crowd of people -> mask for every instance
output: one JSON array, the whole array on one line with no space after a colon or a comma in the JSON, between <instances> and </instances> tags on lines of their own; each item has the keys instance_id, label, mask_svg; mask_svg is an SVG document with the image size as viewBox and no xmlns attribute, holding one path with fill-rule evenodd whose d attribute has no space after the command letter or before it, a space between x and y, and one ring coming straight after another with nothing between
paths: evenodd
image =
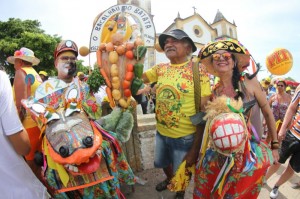
<instances>
[{"instance_id":1,"label":"crowd of people","mask_svg":"<svg viewBox=\"0 0 300 199\"><path fill-rule=\"evenodd\" d=\"M163 169L167 179L157 184L156 191L162 191L172 187L172 180L183 161L188 169L195 165L193 198L257 198L267 179L271 176L289 159L289 164L278 180L270 193L270 198L276 198L280 187L295 173L300 171L300 85L295 89L293 97L284 79L278 79L272 83L269 76L259 83L257 73L251 74L244 73L250 61L250 52L237 40L230 38L220 38L205 45L196 57L192 54L198 49L188 34L177 28L158 36L159 44L170 62L159 63L144 72L142 77L144 84L134 97L143 108L143 113L155 112L157 132L155 140L154 167ZM59 76L50 80L46 71L38 72L32 67L40 62L32 50L24 47L16 51L13 56L8 57L7 61L15 66L15 75L12 90L7 75L0 70L0 131L0 142L3 149L0 153L0 184L5 190L2 197L9 198L122 198L120 183L134 184L134 176L116 140L101 129L97 128L95 111L99 111L100 105L105 99L105 85L101 86L98 93L90 96L85 74L77 72L76 63L78 52L76 43L70 40L65 40L58 44L54 53L55 66ZM98 155L105 159L100 170L77 165L83 164L78 159L83 158L86 163L91 155L95 164L100 164L100 160L93 157ZM77 178L78 174L67 176L65 172L80 173L85 170L93 170L94 177L87 175L85 182ZM73 141L56 129L65 127L58 125L56 121L67 122L67 131L76 137ZM47 92L37 100L30 101L38 89L44 88ZM93 145L92 133L96 138L102 133L103 142ZM184 198L185 192L184 188L176 191L175 199ZM86 146L89 157L80 154L81 145ZM220 80L212 87L210 79L211 74ZM152 101L155 110L148 108L148 100ZM56 89L53 81L58 81L62 87ZM18 191L10 192L8 187L18 187ZM74 123L84 123L78 128ZM40 135L46 132L46 140ZM56 152L60 155L50 156ZM71 165L72 160L77 163ZM82 142L77 140L82 137Z\"/></svg>"}]
</instances>

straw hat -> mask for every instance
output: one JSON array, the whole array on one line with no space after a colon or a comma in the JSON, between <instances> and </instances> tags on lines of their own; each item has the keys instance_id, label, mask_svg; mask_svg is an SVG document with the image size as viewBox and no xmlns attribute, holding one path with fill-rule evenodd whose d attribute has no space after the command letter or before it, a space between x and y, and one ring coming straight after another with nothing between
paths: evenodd
<instances>
[{"instance_id":1,"label":"straw hat","mask_svg":"<svg viewBox=\"0 0 300 199\"><path fill-rule=\"evenodd\" d=\"M21 49L14 52L14 56L11 56L7 58L7 61L12 64L15 64L15 59L19 59L32 63L32 65L36 65L39 64L40 60L34 56L34 52L31 50L27 48L23 47Z\"/></svg>"},{"instance_id":2,"label":"straw hat","mask_svg":"<svg viewBox=\"0 0 300 199\"><path fill-rule=\"evenodd\" d=\"M200 61L206 68L209 73L215 76L218 76L213 67L211 55L220 50L225 50L233 54L236 59L237 63L237 67L238 67L240 72L244 71L249 65L250 58L250 54L248 50L238 41L230 38L221 38L217 40L209 43L202 48L198 55Z\"/></svg>"}]
</instances>

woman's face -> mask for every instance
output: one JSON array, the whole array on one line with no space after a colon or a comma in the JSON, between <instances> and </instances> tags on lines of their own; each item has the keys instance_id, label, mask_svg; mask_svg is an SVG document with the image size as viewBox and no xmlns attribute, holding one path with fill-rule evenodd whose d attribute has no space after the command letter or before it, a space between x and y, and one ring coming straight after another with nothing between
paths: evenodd
<instances>
[{"instance_id":1,"label":"woman's face","mask_svg":"<svg viewBox=\"0 0 300 199\"><path fill-rule=\"evenodd\" d=\"M285 84L282 82L278 82L276 86L278 90L279 91L284 92L286 88Z\"/></svg>"},{"instance_id":2,"label":"woman's face","mask_svg":"<svg viewBox=\"0 0 300 199\"><path fill-rule=\"evenodd\" d=\"M234 60L232 58L232 54L224 50L220 50L216 52L212 55L212 60L213 66L215 71L220 74L228 72L232 72L233 70L234 64Z\"/></svg>"}]
</instances>

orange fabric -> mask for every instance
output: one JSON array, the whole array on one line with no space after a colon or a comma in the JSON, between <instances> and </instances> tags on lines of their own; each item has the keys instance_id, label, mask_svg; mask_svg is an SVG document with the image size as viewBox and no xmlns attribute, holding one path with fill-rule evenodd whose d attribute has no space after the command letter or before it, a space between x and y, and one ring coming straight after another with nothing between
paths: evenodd
<instances>
[{"instance_id":1,"label":"orange fabric","mask_svg":"<svg viewBox=\"0 0 300 199\"><path fill-rule=\"evenodd\" d=\"M31 148L31 149L30 153L26 156L25 157L26 160L34 160L34 156L36 151L42 151L41 147L42 145L42 138L40 136L40 130L36 125L35 127L29 128L26 129L27 132L29 137Z\"/></svg>"},{"instance_id":2,"label":"orange fabric","mask_svg":"<svg viewBox=\"0 0 300 199\"><path fill-rule=\"evenodd\" d=\"M96 185L106 181L110 180L114 178L114 176L108 176L110 177L106 177L101 179L97 181L96 181L86 184L80 186L65 188L63 188L57 191L59 193L67 192L68 191L72 191L85 188L87 187Z\"/></svg>"}]
</instances>

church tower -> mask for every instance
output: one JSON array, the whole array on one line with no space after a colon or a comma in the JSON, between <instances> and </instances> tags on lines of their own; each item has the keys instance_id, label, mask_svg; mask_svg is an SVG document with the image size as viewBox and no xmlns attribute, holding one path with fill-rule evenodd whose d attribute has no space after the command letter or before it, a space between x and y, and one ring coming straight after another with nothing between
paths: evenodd
<instances>
[{"instance_id":1,"label":"church tower","mask_svg":"<svg viewBox=\"0 0 300 199\"><path fill-rule=\"evenodd\" d=\"M229 37L235 39L237 39L237 32L235 22L232 23L228 21L227 20L219 10L218 10L214 20L212 24L211 25L212 28L216 29L217 33L217 38L222 37Z\"/></svg>"}]
</instances>

